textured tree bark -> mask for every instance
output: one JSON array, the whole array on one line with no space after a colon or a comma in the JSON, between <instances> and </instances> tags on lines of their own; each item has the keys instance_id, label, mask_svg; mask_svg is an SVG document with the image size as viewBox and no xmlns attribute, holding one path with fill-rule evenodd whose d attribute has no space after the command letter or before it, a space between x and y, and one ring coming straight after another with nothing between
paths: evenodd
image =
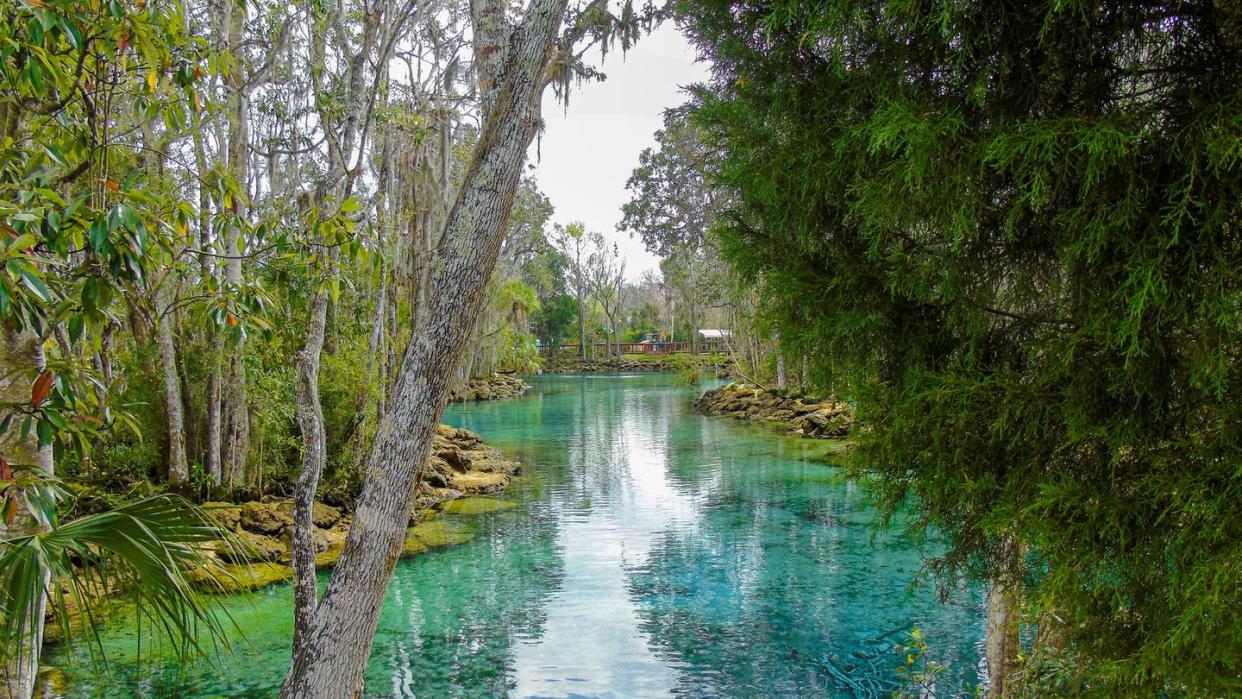
<instances>
[{"instance_id":1,"label":"textured tree bark","mask_svg":"<svg viewBox=\"0 0 1242 699\"><path fill-rule=\"evenodd\" d=\"M188 480L189 474L184 424L184 413L175 339L173 329L172 298L168 288L171 280L165 279L157 292L157 336L160 349L163 374L164 399L167 419L168 455L168 484L175 489L184 487Z\"/></svg>"},{"instance_id":2,"label":"textured tree bark","mask_svg":"<svg viewBox=\"0 0 1242 699\"><path fill-rule=\"evenodd\" d=\"M326 441L323 414L318 391L320 360L325 337L329 293L320 289L312 299L306 340L298 356L297 412L302 440L302 466L294 489L294 529L291 545L292 563L295 571L293 648L295 657L308 639L314 616L317 591L316 582L313 507L319 481L324 468L326 456Z\"/></svg>"},{"instance_id":3,"label":"textured tree bark","mask_svg":"<svg viewBox=\"0 0 1242 699\"><path fill-rule=\"evenodd\" d=\"M988 673L988 687L987 696L991 699L999 699L1013 695L1009 683L1016 666L1019 644L1019 592L1013 584L1002 575L993 579L988 598L988 612L985 642ZM1005 543L1009 556L1019 556L1018 544L1008 537Z\"/></svg>"},{"instance_id":4,"label":"textured tree bark","mask_svg":"<svg viewBox=\"0 0 1242 699\"><path fill-rule=\"evenodd\" d=\"M31 384L27 379L29 367L40 373L48 368L41 341L29 331L16 336L1 330L3 343L0 347L0 401L28 405L31 398ZM0 695L20 699L30 699L34 692L45 626L44 621L47 599L43 594L31 619L32 625L15 649L6 651L10 659L3 667L3 682L0 686ZM36 467L48 475L54 475L53 451L50 445L40 448L31 434L27 439L21 439L20 430L11 429L0 440L0 453L11 466ZM38 529L37 523L23 512L14 523L13 529L24 534ZM46 591L51 578L45 575L41 588ZM8 536L4 525L0 522L0 534Z\"/></svg>"},{"instance_id":5,"label":"textured tree bark","mask_svg":"<svg viewBox=\"0 0 1242 699\"><path fill-rule=\"evenodd\" d=\"M217 487L221 484L221 369L220 365L221 345L218 332L208 328L205 336L210 355L211 366L207 380L206 444L204 461L206 474L212 486ZM200 180L198 184L198 255L200 282L206 289L209 281L217 274L210 251L213 246L211 227L211 207L210 194L206 185ZM193 144L196 167L199 173L207 173L210 168L207 158L203 130L205 126L196 112L194 118Z\"/></svg>"},{"instance_id":6,"label":"textured tree bark","mask_svg":"<svg viewBox=\"0 0 1242 699\"><path fill-rule=\"evenodd\" d=\"M381 426L367 463L367 475L341 559L316 610L311 633L295 655L280 695L287 698L357 697L361 693L363 676L384 597L408 524L415 489L429 450L431 437L443 411L451 378L461 357L498 254L526 153L538 127L540 96L552 46L567 0L533 0L520 24L510 36L495 101L445 225L427 309L406 352L388 415Z\"/></svg>"},{"instance_id":7,"label":"textured tree bark","mask_svg":"<svg viewBox=\"0 0 1242 699\"><path fill-rule=\"evenodd\" d=\"M244 336L229 352L224 394L226 405L223 422L222 469L224 479L228 488L234 488L243 474L249 443L249 417L247 399L245 364L243 360ZM229 87L227 162L228 172L239 191L246 192L249 149L248 96L243 70L230 70L226 83ZM235 223L227 227L225 278L227 284L235 292L242 282L241 227ZM225 3L227 45L237 53L243 38L246 7L236 3ZM233 199L233 213L238 216L245 215L245 204L235 195Z\"/></svg>"},{"instance_id":8,"label":"textured tree bark","mask_svg":"<svg viewBox=\"0 0 1242 699\"><path fill-rule=\"evenodd\" d=\"M206 474L213 488L218 489L222 481L222 423L221 366L222 342L218 332L209 331L208 345L210 354L211 368L207 381L207 433L205 467Z\"/></svg>"}]
</instances>

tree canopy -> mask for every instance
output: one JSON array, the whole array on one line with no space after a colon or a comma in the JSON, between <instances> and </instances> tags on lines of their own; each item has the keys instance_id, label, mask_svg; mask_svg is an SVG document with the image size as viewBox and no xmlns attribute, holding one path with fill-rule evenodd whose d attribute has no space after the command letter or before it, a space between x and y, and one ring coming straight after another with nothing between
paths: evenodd
<instances>
[{"instance_id":1,"label":"tree canopy","mask_svg":"<svg viewBox=\"0 0 1242 699\"><path fill-rule=\"evenodd\" d=\"M1238 691L1237 659L1242 655L1242 517L1238 516L1242 454L1242 234L1242 10L1222 2L906 2L744 3L708 1L679 4L680 19L713 67L712 81L698 89L692 119L723 155L715 183L731 194L718 228L726 258L760 290L761 312L775 320L783 343L808 357L817 386L849 398L864 425L854 464L891 515L908 506L915 514L914 530L942 534L950 548L932 568L950 583L962 572L1022 585L1027 619L1041 629L1022 681L1031 692L1052 681L1063 691L1163 692L1217 695Z\"/></svg>"}]
</instances>

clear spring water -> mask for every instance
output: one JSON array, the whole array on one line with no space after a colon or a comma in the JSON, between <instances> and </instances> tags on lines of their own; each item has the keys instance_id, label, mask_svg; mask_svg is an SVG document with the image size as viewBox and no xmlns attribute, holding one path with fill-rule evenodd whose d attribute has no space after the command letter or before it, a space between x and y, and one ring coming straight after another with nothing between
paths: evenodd
<instances>
[{"instance_id":1,"label":"clear spring water","mask_svg":"<svg viewBox=\"0 0 1242 699\"><path fill-rule=\"evenodd\" d=\"M395 570L366 676L367 697L652 697L889 696L905 657L893 648L917 624L936 659L951 666L936 682L939 697L971 693L978 680L984 624L980 594L967 590L942 604L929 583L912 587L926 551L900 532L875 533L864 492L839 478L828 443L795 439L732 419L702 417L689 408L694 393L665 375L540 376L531 395L518 400L450 406L445 421L471 429L524 462L526 475L502 499L515 506L499 512L443 518L473 535L468 543L402 561ZM103 672L61 650L47 659L69 675L70 696L268 697L276 694L289 658L291 587L284 585L224 600L243 635L219 658L182 665L162 660L146 629L140 664L134 621L116 618L102 638L110 666Z\"/></svg>"}]
</instances>

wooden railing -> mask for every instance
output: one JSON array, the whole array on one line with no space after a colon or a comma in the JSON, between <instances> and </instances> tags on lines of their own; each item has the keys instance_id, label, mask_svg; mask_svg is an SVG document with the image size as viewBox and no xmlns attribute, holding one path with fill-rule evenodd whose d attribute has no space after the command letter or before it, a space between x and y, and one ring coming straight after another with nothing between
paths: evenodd
<instances>
[{"instance_id":1,"label":"wooden railing","mask_svg":"<svg viewBox=\"0 0 1242 699\"><path fill-rule=\"evenodd\" d=\"M691 351L691 342L663 342L661 343L621 343L620 347L622 354L660 354L687 353ZM570 356L578 356L580 352L580 347L578 343L563 344L558 347L544 346L540 348L540 354L544 356L559 354ZM699 353L724 352L728 349L723 342L715 341L701 341L694 350ZM609 343L593 343L594 357L604 357L615 351L616 345Z\"/></svg>"}]
</instances>

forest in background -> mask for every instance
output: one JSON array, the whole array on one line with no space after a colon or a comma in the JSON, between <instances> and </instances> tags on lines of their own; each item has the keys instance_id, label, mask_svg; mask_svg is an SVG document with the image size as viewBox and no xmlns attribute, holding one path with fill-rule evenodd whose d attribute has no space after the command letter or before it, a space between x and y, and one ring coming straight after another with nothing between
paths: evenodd
<instances>
[{"instance_id":1,"label":"forest in background","mask_svg":"<svg viewBox=\"0 0 1242 699\"><path fill-rule=\"evenodd\" d=\"M438 232L479 134L479 97L471 67L470 19L460 8L379 3L361 15L356 8L219 3L155 4L145 10L102 2L92 7L33 3L10 8L12 54L4 105L8 132L10 224L0 305L12 334L27 329L43 340L41 347L10 345L5 372L29 372L42 361L53 383L38 414L12 414L8 426L56 444L62 476L112 494L140 494L165 481L187 493L252 496L291 484L301 463L297 404L299 355L311 331L323 332L319 382L329 465L326 487L344 499L357 492L360 459L379 420L413 324L425 302ZM724 272L705 272L701 252L667 252L662 271L631 283L614 246L580 224L552 225L552 205L528 177L519 185L499 255L457 379L539 370L539 345L640 341L652 333L687 342L704 321L723 326L733 313L718 301ZM612 33L634 32L642 17L610 17L597 42L613 41ZM594 74L575 56L559 89Z\"/></svg>"}]
</instances>

